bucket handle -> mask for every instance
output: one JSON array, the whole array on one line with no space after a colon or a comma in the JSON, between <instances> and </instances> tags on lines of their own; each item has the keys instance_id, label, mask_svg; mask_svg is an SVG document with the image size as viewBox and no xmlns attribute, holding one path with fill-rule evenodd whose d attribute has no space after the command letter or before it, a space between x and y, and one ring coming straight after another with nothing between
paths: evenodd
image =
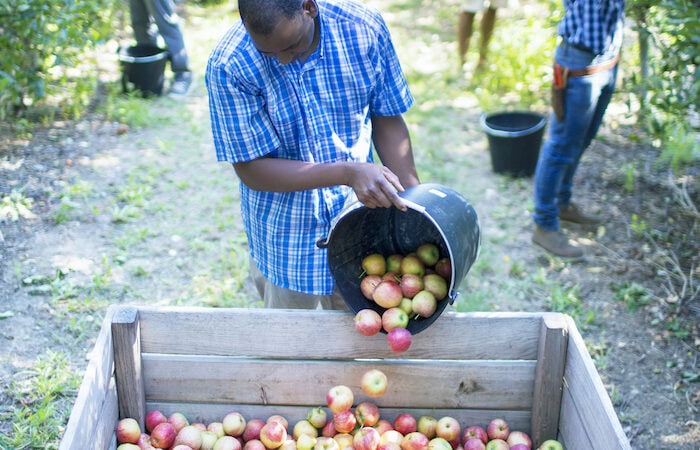
<instances>
[{"instance_id":1,"label":"bucket handle","mask_svg":"<svg viewBox=\"0 0 700 450\"><path fill-rule=\"evenodd\" d=\"M362 203L358 201L355 201L343 209L333 221L331 224L331 233L339 221L343 216L347 214L351 211L357 208L362 206ZM402 199L408 208L412 209L422 214L425 213L425 207L407 199ZM330 237L330 233L329 236L319 238L316 242L316 247L323 249L327 248L329 243Z\"/></svg>"}]
</instances>

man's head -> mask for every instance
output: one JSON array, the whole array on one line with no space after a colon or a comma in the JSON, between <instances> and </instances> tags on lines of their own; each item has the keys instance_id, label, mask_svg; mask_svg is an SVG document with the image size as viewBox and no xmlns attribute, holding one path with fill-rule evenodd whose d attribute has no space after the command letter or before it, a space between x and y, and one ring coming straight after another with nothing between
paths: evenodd
<instances>
[{"instance_id":1,"label":"man's head","mask_svg":"<svg viewBox=\"0 0 700 450\"><path fill-rule=\"evenodd\" d=\"M277 58L283 64L287 64L296 59L304 60L314 51L318 37L318 30L315 22L318 15L318 8L314 0L239 0L238 4L240 16L247 30L257 49L263 54Z\"/></svg>"}]
</instances>

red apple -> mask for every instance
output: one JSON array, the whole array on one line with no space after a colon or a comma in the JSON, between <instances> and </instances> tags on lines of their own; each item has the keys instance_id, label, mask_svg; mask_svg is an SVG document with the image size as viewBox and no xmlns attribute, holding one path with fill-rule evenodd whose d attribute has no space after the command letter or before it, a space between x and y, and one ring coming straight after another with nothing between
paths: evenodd
<instances>
[{"instance_id":1,"label":"red apple","mask_svg":"<svg viewBox=\"0 0 700 450\"><path fill-rule=\"evenodd\" d=\"M552 439L544 441L541 445L540 444L539 450L564 450L562 445L559 441Z\"/></svg>"},{"instance_id":2,"label":"red apple","mask_svg":"<svg viewBox=\"0 0 700 450\"><path fill-rule=\"evenodd\" d=\"M417 421L414 416L409 413L400 413L395 419L393 425L394 429L399 432L405 437L409 433L417 431Z\"/></svg>"},{"instance_id":3,"label":"red apple","mask_svg":"<svg viewBox=\"0 0 700 450\"><path fill-rule=\"evenodd\" d=\"M336 440L331 437L322 436L318 438L314 447L314 450L339 450L339 445Z\"/></svg>"},{"instance_id":4,"label":"red apple","mask_svg":"<svg viewBox=\"0 0 700 450\"><path fill-rule=\"evenodd\" d=\"M116 437L119 444L125 443L136 444L138 441L142 433L139 424L135 419L131 418L125 418L118 421L116 428Z\"/></svg>"},{"instance_id":5,"label":"red apple","mask_svg":"<svg viewBox=\"0 0 700 450\"><path fill-rule=\"evenodd\" d=\"M409 254L404 257L401 262L401 272L402 276L408 274L413 274L418 275L422 277L425 272L425 267L422 261L414 254Z\"/></svg>"},{"instance_id":6,"label":"red apple","mask_svg":"<svg viewBox=\"0 0 700 450\"><path fill-rule=\"evenodd\" d=\"M383 280L390 280L395 281L400 283L401 277L399 273L395 272L387 272L380 278Z\"/></svg>"},{"instance_id":7,"label":"red apple","mask_svg":"<svg viewBox=\"0 0 700 450\"><path fill-rule=\"evenodd\" d=\"M386 260L383 255L378 253L374 253L362 258L361 266L365 274L370 275L377 275L382 276L386 271Z\"/></svg>"},{"instance_id":8,"label":"red apple","mask_svg":"<svg viewBox=\"0 0 700 450\"><path fill-rule=\"evenodd\" d=\"M307 413L306 420L314 426L315 428L320 429L327 423L327 412L323 407L319 406L314 408L313 408Z\"/></svg>"},{"instance_id":9,"label":"red apple","mask_svg":"<svg viewBox=\"0 0 700 450\"><path fill-rule=\"evenodd\" d=\"M333 419L333 424L336 432L341 433L350 433L354 429L357 424L357 420L354 413L351 409L350 409L334 414Z\"/></svg>"},{"instance_id":10,"label":"red apple","mask_svg":"<svg viewBox=\"0 0 700 450\"><path fill-rule=\"evenodd\" d=\"M388 308L397 307L400 303L403 297L401 288L398 282L391 280L382 280L376 287L371 298L375 301L375 303L384 308Z\"/></svg>"},{"instance_id":11,"label":"red apple","mask_svg":"<svg viewBox=\"0 0 700 450\"><path fill-rule=\"evenodd\" d=\"M334 422L331 417L323 427L322 426L321 432L321 436L326 437L333 437L337 432L334 426Z\"/></svg>"},{"instance_id":12,"label":"red apple","mask_svg":"<svg viewBox=\"0 0 700 450\"><path fill-rule=\"evenodd\" d=\"M415 313L424 318L428 318L434 314L437 308L437 302L436 298L432 292L427 290L422 290L413 298L412 303L412 308Z\"/></svg>"},{"instance_id":13,"label":"red apple","mask_svg":"<svg viewBox=\"0 0 700 450\"><path fill-rule=\"evenodd\" d=\"M501 418L496 418L491 421L488 425L486 429L489 440L500 439L506 441L510 432L509 426L505 420Z\"/></svg>"},{"instance_id":14,"label":"red apple","mask_svg":"<svg viewBox=\"0 0 700 450\"><path fill-rule=\"evenodd\" d=\"M303 419L296 422L293 427L292 431L292 435L294 439L298 439L302 434L306 434L315 438L318 437L318 429L314 426L306 419Z\"/></svg>"},{"instance_id":15,"label":"red apple","mask_svg":"<svg viewBox=\"0 0 700 450\"><path fill-rule=\"evenodd\" d=\"M213 450L242 450L242 446L240 442L236 437L226 435L217 439L214 445ZM263 450L264 446L261 444L259 445L263 447L263 449L258 448L249 449L252 450Z\"/></svg>"},{"instance_id":16,"label":"red apple","mask_svg":"<svg viewBox=\"0 0 700 450\"><path fill-rule=\"evenodd\" d=\"M402 276L400 283L401 289L404 297L411 299L419 292L423 289L423 278L415 274L409 273Z\"/></svg>"},{"instance_id":17,"label":"red apple","mask_svg":"<svg viewBox=\"0 0 700 450\"><path fill-rule=\"evenodd\" d=\"M398 353L407 351L410 347L412 340L412 336L410 332L405 328L395 328L387 333L387 340L392 351Z\"/></svg>"},{"instance_id":18,"label":"red apple","mask_svg":"<svg viewBox=\"0 0 700 450\"><path fill-rule=\"evenodd\" d=\"M442 258L435 264L435 272L448 282L451 280L452 274L452 269L451 260L448 258Z\"/></svg>"},{"instance_id":19,"label":"red apple","mask_svg":"<svg viewBox=\"0 0 700 450\"><path fill-rule=\"evenodd\" d=\"M440 418L437 422L435 432L436 432L436 436L441 437L451 443L457 439L458 444L461 437L461 427L459 422L454 417L450 416L445 416Z\"/></svg>"},{"instance_id":20,"label":"red apple","mask_svg":"<svg viewBox=\"0 0 700 450\"><path fill-rule=\"evenodd\" d=\"M486 445L486 450L509 450L509 446L508 446L507 442L501 439L491 439Z\"/></svg>"},{"instance_id":21,"label":"red apple","mask_svg":"<svg viewBox=\"0 0 700 450\"><path fill-rule=\"evenodd\" d=\"M386 391L388 387L388 378L380 369L370 369L363 374L360 385L363 392L368 396L374 398L382 396Z\"/></svg>"},{"instance_id":22,"label":"red apple","mask_svg":"<svg viewBox=\"0 0 700 450\"><path fill-rule=\"evenodd\" d=\"M142 432L136 444L141 450L152 450L153 448L150 441L150 435Z\"/></svg>"},{"instance_id":23,"label":"red apple","mask_svg":"<svg viewBox=\"0 0 700 450\"><path fill-rule=\"evenodd\" d=\"M177 432L174 426L169 422L165 422L155 426L153 430L150 435L151 437L151 445L156 448L168 448L172 446L176 438Z\"/></svg>"},{"instance_id":24,"label":"red apple","mask_svg":"<svg viewBox=\"0 0 700 450\"><path fill-rule=\"evenodd\" d=\"M488 441L488 436L486 430L482 427L475 425L466 427L462 433L461 440L463 445L470 439L475 438L479 438L485 445Z\"/></svg>"},{"instance_id":25,"label":"red apple","mask_svg":"<svg viewBox=\"0 0 700 450\"><path fill-rule=\"evenodd\" d=\"M531 450L531 447L524 444L518 443L520 444L517 444L510 446L510 450Z\"/></svg>"},{"instance_id":26,"label":"red apple","mask_svg":"<svg viewBox=\"0 0 700 450\"><path fill-rule=\"evenodd\" d=\"M356 450L376 450L379 444L380 440L380 436L377 430L370 426L361 427L355 434L353 441L353 448Z\"/></svg>"},{"instance_id":27,"label":"red apple","mask_svg":"<svg viewBox=\"0 0 700 450\"><path fill-rule=\"evenodd\" d=\"M161 411L157 410L153 410L148 413L145 418L145 428L148 433L152 432L156 425L160 423L167 422L167 418Z\"/></svg>"},{"instance_id":28,"label":"red apple","mask_svg":"<svg viewBox=\"0 0 700 450\"><path fill-rule=\"evenodd\" d=\"M357 420L357 424L361 427L367 426L372 427L376 425L380 418L380 414L379 407L374 403L369 401L365 401L360 403L355 407L354 412L355 416Z\"/></svg>"},{"instance_id":29,"label":"red apple","mask_svg":"<svg viewBox=\"0 0 700 450\"><path fill-rule=\"evenodd\" d=\"M466 440L463 445L463 449L466 450L485 450L486 446L486 444L479 438L474 437Z\"/></svg>"},{"instance_id":30,"label":"red apple","mask_svg":"<svg viewBox=\"0 0 700 450\"><path fill-rule=\"evenodd\" d=\"M413 431L404 435L404 436L400 445L401 445L402 450L427 450L429 445L429 439L423 434L417 431Z\"/></svg>"},{"instance_id":31,"label":"red apple","mask_svg":"<svg viewBox=\"0 0 700 450\"><path fill-rule=\"evenodd\" d=\"M531 439L528 434L522 431L511 431L508 436L506 440L510 447L512 447L517 444L523 444L530 448L532 447L532 443Z\"/></svg>"},{"instance_id":32,"label":"red apple","mask_svg":"<svg viewBox=\"0 0 700 450\"><path fill-rule=\"evenodd\" d=\"M243 450L267 450L264 444L258 439L252 439L245 442L244 447L243 445ZM228 439L230 438L236 441L236 439L230 436L225 436L218 439L217 444L223 439L227 439L227 444L232 444Z\"/></svg>"},{"instance_id":33,"label":"red apple","mask_svg":"<svg viewBox=\"0 0 700 450\"><path fill-rule=\"evenodd\" d=\"M436 433L437 419L434 417L425 415L419 417L417 423L417 430L425 435L431 440L436 437Z\"/></svg>"},{"instance_id":34,"label":"red apple","mask_svg":"<svg viewBox=\"0 0 700 450\"><path fill-rule=\"evenodd\" d=\"M348 387L344 385L338 385L329 389L326 396L327 405L333 414L349 410L351 408L354 401L354 396L352 390Z\"/></svg>"},{"instance_id":35,"label":"red apple","mask_svg":"<svg viewBox=\"0 0 700 450\"><path fill-rule=\"evenodd\" d=\"M386 259L386 268L387 272L400 273L401 263L402 258L403 260L403 255L399 254L390 254Z\"/></svg>"},{"instance_id":36,"label":"red apple","mask_svg":"<svg viewBox=\"0 0 700 450\"><path fill-rule=\"evenodd\" d=\"M423 277L424 290L427 290L433 293L437 301L444 299L447 295L448 288L447 281L441 276L436 273L428 274Z\"/></svg>"},{"instance_id":37,"label":"red apple","mask_svg":"<svg viewBox=\"0 0 700 450\"><path fill-rule=\"evenodd\" d=\"M168 421L174 428L177 433L185 426L189 425L189 421L183 413L175 412L168 417Z\"/></svg>"},{"instance_id":38,"label":"red apple","mask_svg":"<svg viewBox=\"0 0 700 450\"><path fill-rule=\"evenodd\" d=\"M272 421L276 421L282 424L286 431L287 429L288 431L288 425L289 425L287 420L284 416L277 414L273 414L266 419L266 423L268 423Z\"/></svg>"},{"instance_id":39,"label":"red apple","mask_svg":"<svg viewBox=\"0 0 700 450\"><path fill-rule=\"evenodd\" d=\"M439 437L435 437L430 440L428 446L428 450L453 450L452 444L443 438Z\"/></svg>"},{"instance_id":40,"label":"red apple","mask_svg":"<svg viewBox=\"0 0 700 450\"><path fill-rule=\"evenodd\" d=\"M432 267L437 263L440 258L440 254L438 246L432 243L425 243L417 247L416 254L426 267Z\"/></svg>"},{"instance_id":41,"label":"red apple","mask_svg":"<svg viewBox=\"0 0 700 450\"><path fill-rule=\"evenodd\" d=\"M388 332L395 328L406 328L409 322L409 318L407 314L401 309L397 307L392 307L387 309L383 312L381 316L382 320L382 326L385 331Z\"/></svg>"},{"instance_id":42,"label":"red apple","mask_svg":"<svg viewBox=\"0 0 700 450\"><path fill-rule=\"evenodd\" d=\"M194 448L184 444L177 444L172 447L168 450L194 450Z\"/></svg>"},{"instance_id":43,"label":"red apple","mask_svg":"<svg viewBox=\"0 0 700 450\"><path fill-rule=\"evenodd\" d=\"M219 437L215 432L210 431L206 430L201 433L202 443L199 450L213 450L215 444Z\"/></svg>"},{"instance_id":44,"label":"red apple","mask_svg":"<svg viewBox=\"0 0 700 450\"><path fill-rule=\"evenodd\" d=\"M377 449L378 450L402 450L400 444L399 444L392 442L388 442L386 443L380 444Z\"/></svg>"},{"instance_id":45,"label":"red apple","mask_svg":"<svg viewBox=\"0 0 700 450\"><path fill-rule=\"evenodd\" d=\"M366 336L372 336L378 333L382 327L382 320L380 314L374 310L369 308L365 308L357 312L354 318L354 326L359 333Z\"/></svg>"},{"instance_id":46,"label":"red apple","mask_svg":"<svg viewBox=\"0 0 700 450\"><path fill-rule=\"evenodd\" d=\"M249 440L259 439L260 431L266 422L263 420L258 418L254 418L247 421L242 437L244 442L251 441ZM222 429L223 432L223 426Z\"/></svg>"},{"instance_id":47,"label":"red apple","mask_svg":"<svg viewBox=\"0 0 700 450\"><path fill-rule=\"evenodd\" d=\"M230 436L237 437L242 435L245 430L247 422L245 418L240 412L233 411L228 413L223 417L222 422L223 429L225 434Z\"/></svg>"},{"instance_id":48,"label":"red apple","mask_svg":"<svg viewBox=\"0 0 700 450\"><path fill-rule=\"evenodd\" d=\"M268 422L260 429L260 436L259 440L264 444L267 449L275 449L281 446L283 442L287 439L287 432L285 426L279 421L273 420Z\"/></svg>"},{"instance_id":49,"label":"red apple","mask_svg":"<svg viewBox=\"0 0 700 450\"><path fill-rule=\"evenodd\" d=\"M207 427L204 423L200 422L194 422L196 423L191 423L191 425L197 428L201 431L207 431Z\"/></svg>"},{"instance_id":50,"label":"red apple","mask_svg":"<svg viewBox=\"0 0 700 450\"><path fill-rule=\"evenodd\" d=\"M389 421L385 419L380 418L375 427L380 434L380 436L382 436L388 431L394 431L392 422Z\"/></svg>"},{"instance_id":51,"label":"red apple","mask_svg":"<svg viewBox=\"0 0 700 450\"><path fill-rule=\"evenodd\" d=\"M360 289L364 297L369 300L373 300L373 294L376 287L382 280L381 276L377 275L366 275L360 282Z\"/></svg>"},{"instance_id":52,"label":"red apple","mask_svg":"<svg viewBox=\"0 0 700 450\"><path fill-rule=\"evenodd\" d=\"M188 425L184 427L177 433L174 444L177 445L185 445L190 447L194 449L200 449L202 441L201 436L201 430L193 425Z\"/></svg>"}]
</instances>

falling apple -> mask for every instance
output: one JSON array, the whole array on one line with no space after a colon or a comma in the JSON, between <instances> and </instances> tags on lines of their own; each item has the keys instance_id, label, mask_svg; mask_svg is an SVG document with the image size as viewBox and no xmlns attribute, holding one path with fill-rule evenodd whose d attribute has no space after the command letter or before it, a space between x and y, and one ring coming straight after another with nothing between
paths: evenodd
<instances>
[{"instance_id":1,"label":"falling apple","mask_svg":"<svg viewBox=\"0 0 700 450\"><path fill-rule=\"evenodd\" d=\"M410 332L405 328L395 328L387 333L387 339L390 349L394 352L398 353L407 351L409 349L412 342L412 336Z\"/></svg>"},{"instance_id":2,"label":"falling apple","mask_svg":"<svg viewBox=\"0 0 700 450\"><path fill-rule=\"evenodd\" d=\"M386 392L388 385L388 378L380 369L370 369L364 373L361 379L361 390L368 396L374 398L380 397Z\"/></svg>"}]
</instances>

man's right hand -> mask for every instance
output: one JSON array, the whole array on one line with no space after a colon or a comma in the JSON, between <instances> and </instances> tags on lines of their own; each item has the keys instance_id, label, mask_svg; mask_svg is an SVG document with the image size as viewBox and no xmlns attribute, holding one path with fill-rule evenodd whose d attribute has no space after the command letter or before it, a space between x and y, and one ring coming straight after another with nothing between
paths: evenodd
<instances>
[{"instance_id":1,"label":"man's right hand","mask_svg":"<svg viewBox=\"0 0 700 450\"><path fill-rule=\"evenodd\" d=\"M354 191L359 201L365 206L369 208L384 207L389 207L394 206L403 211L407 210L406 204L397 192L403 192L404 188L401 184L398 177L387 167L372 163L355 163L350 166L347 183Z\"/></svg>"}]
</instances>

